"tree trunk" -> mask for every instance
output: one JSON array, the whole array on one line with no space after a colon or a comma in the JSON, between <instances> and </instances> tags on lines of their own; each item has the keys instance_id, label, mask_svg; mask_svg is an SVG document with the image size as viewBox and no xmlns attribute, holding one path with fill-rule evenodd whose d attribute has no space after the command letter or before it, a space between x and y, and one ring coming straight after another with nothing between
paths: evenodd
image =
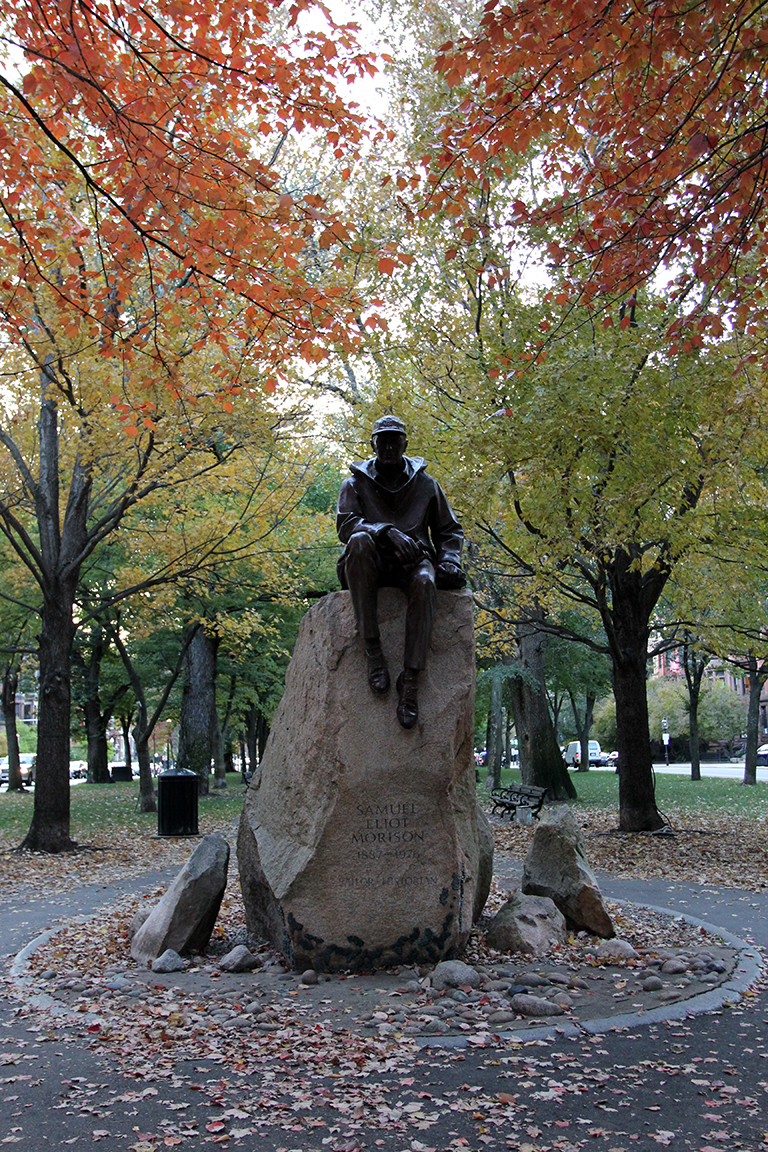
<instances>
[{"instance_id":1,"label":"tree trunk","mask_svg":"<svg viewBox=\"0 0 768 1152\"><path fill-rule=\"evenodd\" d=\"M517 736L521 775L524 783L547 788L547 799L553 801L576 798L576 791L562 756L550 712L545 681L546 634L536 630L535 620L544 616L543 610L537 609L528 623L518 626L518 644L522 674L514 677L510 684L510 694Z\"/></svg>"},{"instance_id":2,"label":"tree trunk","mask_svg":"<svg viewBox=\"0 0 768 1152\"><path fill-rule=\"evenodd\" d=\"M217 715L214 708L213 745L214 779L214 789L219 790L227 789L224 739L224 734Z\"/></svg>"},{"instance_id":3,"label":"tree trunk","mask_svg":"<svg viewBox=\"0 0 768 1152\"><path fill-rule=\"evenodd\" d=\"M632 650L627 643L622 646L622 660L614 660L613 680L616 711L618 763L620 799L620 829L631 832L653 831L665 825L655 803L646 688L646 673L647 655L645 643L641 643Z\"/></svg>"},{"instance_id":4,"label":"tree trunk","mask_svg":"<svg viewBox=\"0 0 768 1152\"><path fill-rule=\"evenodd\" d=\"M507 768L511 767L516 758L513 753L512 740L512 734L514 730L513 718L512 718L511 709L506 711L505 716L505 739L504 739Z\"/></svg>"},{"instance_id":5,"label":"tree trunk","mask_svg":"<svg viewBox=\"0 0 768 1152\"><path fill-rule=\"evenodd\" d=\"M124 750L124 758L126 767L132 771L132 757L130 741L131 737L131 715L124 712L120 719Z\"/></svg>"},{"instance_id":6,"label":"tree trunk","mask_svg":"<svg viewBox=\"0 0 768 1152\"><path fill-rule=\"evenodd\" d=\"M82 653L75 652L75 659L81 670L84 692L82 707L85 722L87 745L87 783L110 783L107 729L111 713L102 714L100 695L100 683L101 663L105 647L101 628L96 626L91 630L89 644L89 658L87 664Z\"/></svg>"},{"instance_id":7,"label":"tree trunk","mask_svg":"<svg viewBox=\"0 0 768 1152\"><path fill-rule=\"evenodd\" d=\"M264 753L270 730L269 725L259 706L255 703L250 707L246 716L247 726L245 742L246 742L249 769L250 773L254 773Z\"/></svg>"},{"instance_id":8,"label":"tree trunk","mask_svg":"<svg viewBox=\"0 0 768 1152\"><path fill-rule=\"evenodd\" d=\"M500 675L493 675L491 682L491 696L489 712L488 738L486 763L487 767L487 783L489 789L501 787L501 764L503 748L503 718L502 703L503 683Z\"/></svg>"},{"instance_id":9,"label":"tree trunk","mask_svg":"<svg viewBox=\"0 0 768 1152\"><path fill-rule=\"evenodd\" d=\"M249 772L252 776L257 767L259 759L258 742L258 721L260 714L257 705L253 704L249 709L247 717L246 744L247 748Z\"/></svg>"},{"instance_id":10,"label":"tree trunk","mask_svg":"<svg viewBox=\"0 0 768 1152\"><path fill-rule=\"evenodd\" d=\"M98 699L88 698L83 702L87 739L87 782L92 783L110 783L107 731L108 717L102 716Z\"/></svg>"},{"instance_id":11,"label":"tree trunk","mask_svg":"<svg viewBox=\"0 0 768 1152\"><path fill-rule=\"evenodd\" d=\"M193 634L185 655L185 679L181 704L179 750L177 758L177 768L195 771L199 780L199 793L206 796L209 789L209 777L214 751L214 734L218 727L215 705L216 638L206 634L204 627L198 624L193 626Z\"/></svg>"},{"instance_id":12,"label":"tree trunk","mask_svg":"<svg viewBox=\"0 0 768 1152\"><path fill-rule=\"evenodd\" d=\"M74 849L78 845L70 838L70 786L69 775L71 684L71 647L75 629L73 622L74 581L57 581L46 590L39 641L39 693L38 732L33 816L28 833L20 846L21 850L55 853Z\"/></svg>"},{"instance_id":13,"label":"tree trunk","mask_svg":"<svg viewBox=\"0 0 768 1152\"><path fill-rule=\"evenodd\" d=\"M149 741L167 703L168 698L181 670L192 635L190 631L183 641L176 664L167 681L153 714L149 717L143 685L133 662L117 629L113 632L113 641L127 672L136 703L136 713L133 731L139 769L140 791L140 811L145 812L156 812L157 808L149 748Z\"/></svg>"},{"instance_id":14,"label":"tree trunk","mask_svg":"<svg viewBox=\"0 0 768 1152\"><path fill-rule=\"evenodd\" d=\"M700 744L698 714L700 695L700 683L689 696L689 751L691 766L690 780L698 783L701 779L700 754Z\"/></svg>"},{"instance_id":15,"label":"tree trunk","mask_svg":"<svg viewBox=\"0 0 768 1152\"><path fill-rule=\"evenodd\" d=\"M743 783L747 785L757 785L757 750L759 742L760 700L762 689L768 675L768 660L759 664L757 658L751 653L748 662L749 688L747 723L747 737L745 753L745 767Z\"/></svg>"},{"instance_id":16,"label":"tree trunk","mask_svg":"<svg viewBox=\"0 0 768 1152\"><path fill-rule=\"evenodd\" d=\"M139 770L140 811L144 813L152 813L158 811L151 765L149 742L155 724L148 720L147 709L143 699L137 703L133 734Z\"/></svg>"},{"instance_id":17,"label":"tree trunk","mask_svg":"<svg viewBox=\"0 0 768 1152\"><path fill-rule=\"evenodd\" d=\"M264 753L270 732L270 726L264 714L259 710L256 723L256 741L258 761L260 761Z\"/></svg>"},{"instance_id":18,"label":"tree trunk","mask_svg":"<svg viewBox=\"0 0 768 1152\"><path fill-rule=\"evenodd\" d=\"M234 767L233 747L231 731L231 719L237 681L237 676L233 674L230 678L230 684L225 713L221 726L221 738L223 763L225 778L227 773L234 773Z\"/></svg>"},{"instance_id":19,"label":"tree trunk","mask_svg":"<svg viewBox=\"0 0 768 1152\"><path fill-rule=\"evenodd\" d=\"M564 695L555 690L549 694L552 721L559 743L560 737L560 716L564 699Z\"/></svg>"},{"instance_id":20,"label":"tree trunk","mask_svg":"<svg viewBox=\"0 0 768 1152\"><path fill-rule=\"evenodd\" d=\"M655 831L663 827L665 823L655 803L646 683L650 618L668 576L661 567L657 572L641 572L640 558L631 551L618 551L609 572L612 597L611 608L603 610L603 621L613 660L613 682L616 712L619 788L619 825L623 832Z\"/></svg>"},{"instance_id":21,"label":"tree trunk","mask_svg":"<svg viewBox=\"0 0 768 1152\"><path fill-rule=\"evenodd\" d=\"M41 402L38 423L39 479L34 491L39 539L41 582L43 597L42 623L38 647L39 677L38 734L32 823L19 849L55 853L78 847L70 836L70 783L69 778L72 648L75 629L73 617L75 592L87 540L87 522L91 482L88 468L78 456L73 465L65 516L60 517L59 439L56 379L48 362L41 374Z\"/></svg>"},{"instance_id":22,"label":"tree trunk","mask_svg":"<svg viewBox=\"0 0 768 1152\"><path fill-rule=\"evenodd\" d=\"M580 718L573 693L569 692L569 696L571 705L574 722L580 745L580 758L578 768L578 772L589 772L589 740L593 717L594 707L596 696L587 694L585 698L585 706L583 722Z\"/></svg>"},{"instance_id":23,"label":"tree trunk","mask_svg":"<svg viewBox=\"0 0 768 1152\"><path fill-rule=\"evenodd\" d=\"M697 653L693 647L688 633L686 633L686 639L682 649L682 660L689 697L689 752L691 764L691 781L696 782L701 781L700 758L700 745L698 715L701 688L704 672L711 658L709 654Z\"/></svg>"},{"instance_id":24,"label":"tree trunk","mask_svg":"<svg viewBox=\"0 0 768 1152\"><path fill-rule=\"evenodd\" d=\"M2 710L4 719L7 742L9 771L8 780L8 791L25 791L21 774L15 699L18 686L19 671L13 664L9 662L5 669L2 684Z\"/></svg>"}]
</instances>

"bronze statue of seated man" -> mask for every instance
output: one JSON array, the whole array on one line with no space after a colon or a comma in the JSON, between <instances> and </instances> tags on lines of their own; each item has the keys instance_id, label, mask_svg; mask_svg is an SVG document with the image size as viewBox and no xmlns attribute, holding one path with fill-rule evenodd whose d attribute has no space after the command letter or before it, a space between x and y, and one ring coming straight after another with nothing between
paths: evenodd
<instances>
[{"instance_id":1,"label":"bronze statue of seated man","mask_svg":"<svg viewBox=\"0 0 768 1152\"><path fill-rule=\"evenodd\" d=\"M434 618L437 588L458 589L467 583L460 561L464 534L439 484L427 473L424 459L404 455L408 443L404 422L391 414L374 422L371 444L376 456L350 465L352 475L342 483L338 502L337 532L346 547L337 567L341 583L351 594L358 630L365 644L369 685L376 694L386 694L391 682L380 639L377 609L377 588L392 586L402 588L408 598L403 666L396 685L398 694L397 717L403 728L412 729L418 721L418 673L425 667Z\"/></svg>"}]
</instances>

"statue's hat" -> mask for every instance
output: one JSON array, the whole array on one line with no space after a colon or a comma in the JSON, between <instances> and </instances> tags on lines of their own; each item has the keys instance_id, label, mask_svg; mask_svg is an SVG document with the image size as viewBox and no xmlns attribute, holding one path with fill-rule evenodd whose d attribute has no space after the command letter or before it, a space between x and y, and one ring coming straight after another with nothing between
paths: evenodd
<instances>
[{"instance_id":1,"label":"statue's hat","mask_svg":"<svg viewBox=\"0 0 768 1152\"><path fill-rule=\"evenodd\" d=\"M396 433L406 435L406 428L404 422L396 416L390 414L377 419L373 425L372 432L373 437L381 433Z\"/></svg>"}]
</instances>

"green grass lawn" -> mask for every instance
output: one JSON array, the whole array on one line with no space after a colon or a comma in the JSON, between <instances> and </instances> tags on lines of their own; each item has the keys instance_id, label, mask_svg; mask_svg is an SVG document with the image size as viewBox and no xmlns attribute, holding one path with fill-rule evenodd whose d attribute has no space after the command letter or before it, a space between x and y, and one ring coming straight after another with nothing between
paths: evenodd
<instances>
[{"instance_id":1,"label":"green grass lawn","mask_svg":"<svg viewBox=\"0 0 768 1152\"><path fill-rule=\"evenodd\" d=\"M138 800L138 782L97 785L82 783L71 787L71 836L81 843L108 843L121 834L127 833L149 835L157 831L157 813L139 813ZM226 792L212 792L199 800L199 820L202 830L212 817L218 826L238 819L246 791L238 774L230 774L227 779L228 785ZM0 838L6 845L20 843L29 828L33 807L33 794L2 792L0 796Z\"/></svg>"},{"instance_id":2,"label":"green grass lawn","mask_svg":"<svg viewBox=\"0 0 768 1152\"><path fill-rule=\"evenodd\" d=\"M114 844L120 835L150 835L157 831L157 813L141 814L138 809L138 782L101 785L79 784L71 788L71 835L80 843ZM669 817L684 813L688 816L720 814L742 818L768 817L768 787L762 782L753 787L745 787L736 780L707 778L695 783L685 776L659 775L656 779L657 804ZM618 811L618 778L613 772L570 773L579 797L573 803L575 808ZM236 822L241 809L245 791L239 775L229 774L226 793L211 792L199 801L200 830L206 830L212 823L219 827ZM3 792L0 796L0 839L6 847L20 843L29 828L34 795ZM502 784L520 780L519 771L503 770ZM481 801L488 798L482 776L477 792Z\"/></svg>"},{"instance_id":3,"label":"green grass lawn","mask_svg":"<svg viewBox=\"0 0 768 1152\"><path fill-rule=\"evenodd\" d=\"M768 788L764 782L746 787L737 780L707 777L696 783L686 776L659 774L656 778L656 801L660 809L666 812L678 812L710 814L720 810L723 815L735 815L751 817L768 817ZM618 809L619 786L618 777L614 772L592 772L585 773L569 773L578 795L573 807ZM502 773L502 786L521 779L519 771L504 769ZM478 793L482 800L487 795L484 776L481 769L481 781L478 787Z\"/></svg>"}]
</instances>

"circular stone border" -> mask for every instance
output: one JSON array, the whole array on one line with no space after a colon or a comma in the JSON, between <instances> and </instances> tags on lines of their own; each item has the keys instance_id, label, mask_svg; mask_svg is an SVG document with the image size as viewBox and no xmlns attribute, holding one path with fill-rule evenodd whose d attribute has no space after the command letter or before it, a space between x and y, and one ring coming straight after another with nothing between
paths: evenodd
<instances>
[{"instance_id":1,"label":"circular stone border","mask_svg":"<svg viewBox=\"0 0 768 1152\"><path fill-rule=\"evenodd\" d=\"M577 1023L565 1022L550 1026L524 1023L510 1030L497 1029L477 1032L473 1037L459 1035L413 1035L408 1038L419 1047L467 1048L480 1045L484 1036L488 1042L522 1043L533 1036L545 1041L680 1020L738 1003L763 972L765 963L759 949L724 928L671 909L653 905L616 901L630 907L641 908L671 919L680 920L719 938L737 952L733 974L716 988L698 993L670 1004L630 1013L622 1012ZM8 979L16 996L32 1009L49 1012L57 1017L89 1024L100 1021L99 1013L73 1011L49 993L40 990L37 981L26 973L30 958L55 936L73 924L84 923L97 919L100 913L73 917L65 923L41 933L20 950L10 963ZM327 994L333 987L333 980L324 985Z\"/></svg>"}]
</instances>

